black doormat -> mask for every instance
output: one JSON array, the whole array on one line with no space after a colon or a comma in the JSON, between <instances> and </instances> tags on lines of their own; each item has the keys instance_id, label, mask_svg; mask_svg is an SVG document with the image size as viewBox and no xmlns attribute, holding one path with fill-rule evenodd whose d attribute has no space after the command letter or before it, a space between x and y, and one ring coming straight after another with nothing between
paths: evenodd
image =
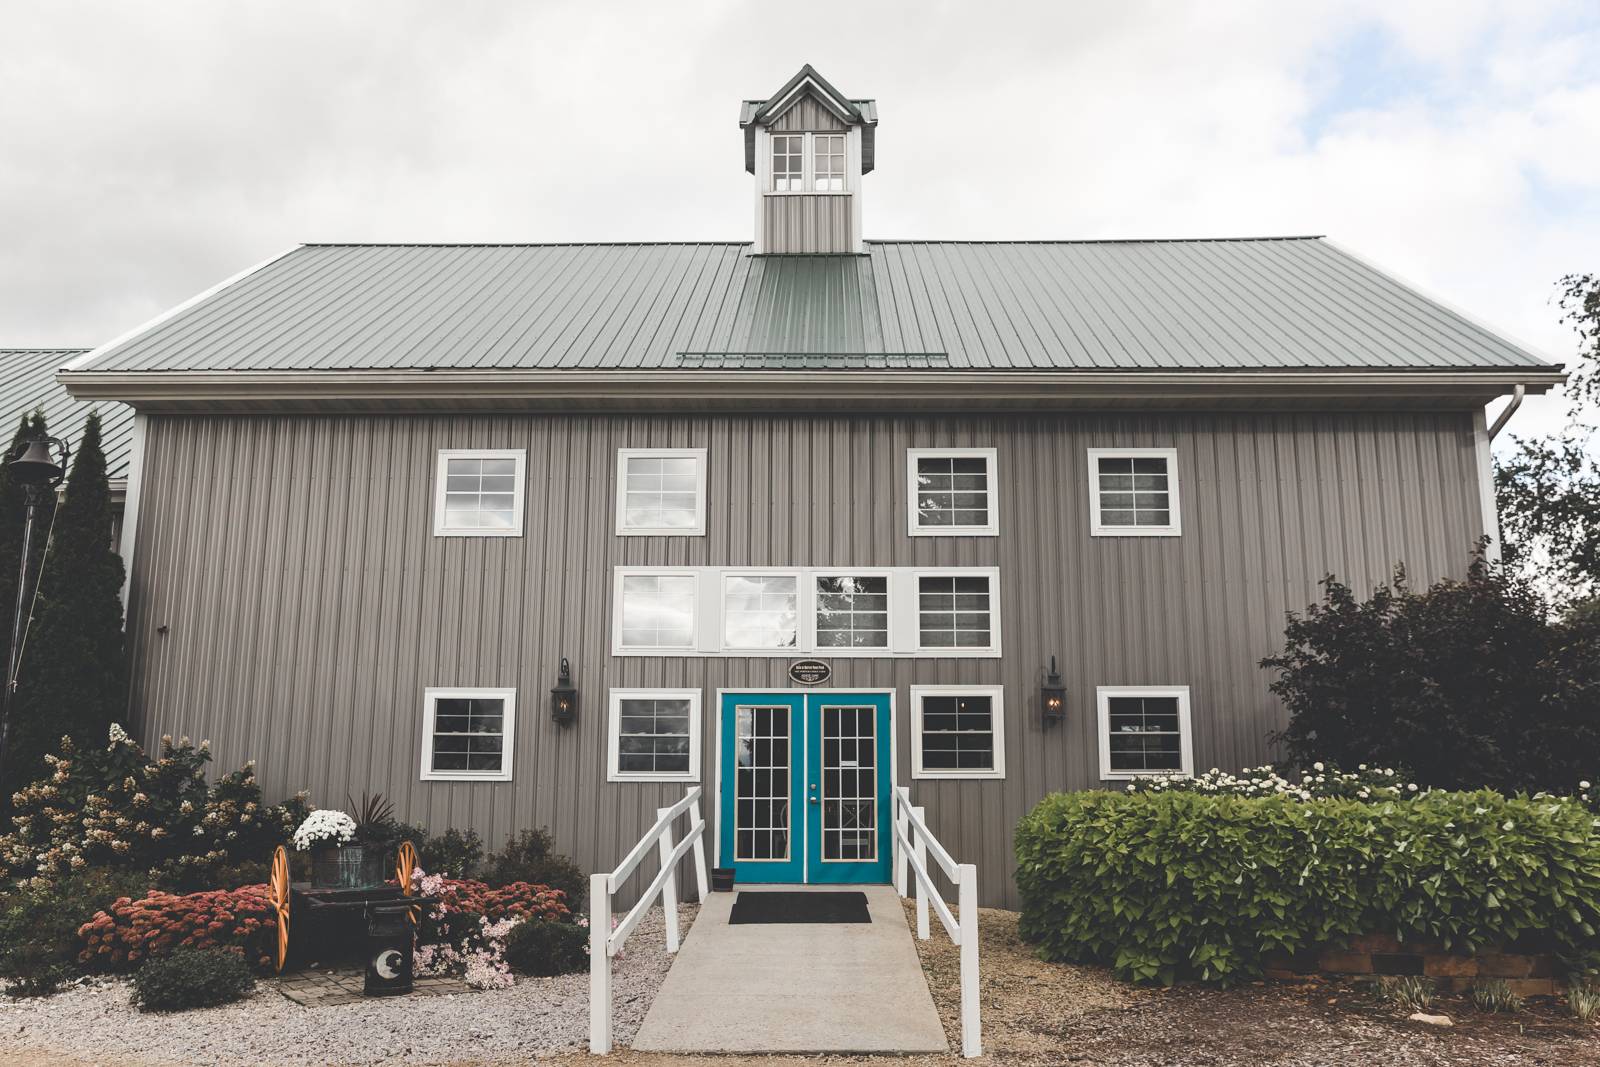
<instances>
[{"instance_id":1,"label":"black doormat","mask_svg":"<svg viewBox=\"0 0 1600 1067\"><path fill-rule=\"evenodd\" d=\"M845 923L871 923L866 897L863 892L774 892L738 892L729 919L730 924Z\"/></svg>"}]
</instances>

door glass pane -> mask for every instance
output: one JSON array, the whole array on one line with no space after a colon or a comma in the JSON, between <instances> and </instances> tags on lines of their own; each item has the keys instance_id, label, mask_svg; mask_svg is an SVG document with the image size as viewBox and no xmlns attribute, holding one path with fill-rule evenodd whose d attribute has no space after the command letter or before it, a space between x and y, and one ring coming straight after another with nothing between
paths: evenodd
<instances>
[{"instance_id":1,"label":"door glass pane","mask_svg":"<svg viewBox=\"0 0 1600 1067\"><path fill-rule=\"evenodd\" d=\"M740 706L737 710L737 752L735 822L735 860L740 861L784 861L789 858L790 710L787 706L765 707Z\"/></svg>"},{"instance_id":2,"label":"door glass pane","mask_svg":"<svg viewBox=\"0 0 1600 1067\"><path fill-rule=\"evenodd\" d=\"M876 710L872 707L825 707L821 708L822 734L822 857L824 861L875 861L878 833L876 742Z\"/></svg>"}]
</instances>

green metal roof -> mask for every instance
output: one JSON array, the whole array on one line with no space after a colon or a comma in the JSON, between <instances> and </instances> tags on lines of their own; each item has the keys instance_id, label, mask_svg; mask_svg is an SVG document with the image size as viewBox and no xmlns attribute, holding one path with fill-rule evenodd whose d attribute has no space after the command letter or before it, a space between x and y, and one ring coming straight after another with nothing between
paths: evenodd
<instances>
[{"instance_id":1,"label":"green metal roof","mask_svg":"<svg viewBox=\"0 0 1600 1067\"><path fill-rule=\"evenodd\" d=\"M0 428L5 443L9 443L21 417L36 410L44 411L49 431L54 435L65 438L75 448L90 412L98 408L101 418L103 448L107 461L108 478L114 481L127 478L134 411L127 405L110 401L87 402L75 399L55 379L56 371L68 361L84 354L87 349L0 349Z\"/></svg>"},{"instance_id":2,"label":"green metal roof","mask_svg":"<svg viewBox=\"0 0 1600 1067\"><path fill-rule=\"evenodd\" d=\"M745 243L378 245L303 245L103 350L79 369L84 373L444 369L670 369L704 364L711 355L739 368L771 358L816 357L809 365L1064 371L1359 369L1550 370L1542 359L1320 238L1075 242L868 241L864 255L753 256Z\"/></svg>"}]
</instances>

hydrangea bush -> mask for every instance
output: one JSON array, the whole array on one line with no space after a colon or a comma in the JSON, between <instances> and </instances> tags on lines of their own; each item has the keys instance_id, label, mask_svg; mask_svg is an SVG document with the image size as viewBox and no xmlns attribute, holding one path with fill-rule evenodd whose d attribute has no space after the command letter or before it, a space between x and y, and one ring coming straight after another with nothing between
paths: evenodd
<instances>
[{"instance_id":1,"label":"hydrangea bush","mask_svg":"<svg viewBox=\"0 0 1600 1067\"><path fill-rule=\"evenodd\" d=\"M1377 803L1408 798L1422 792L1416 783L1406 781L1401 773L1392 768L1374 768L1362 763L1354 772L1343 772L1323 762L1315 762L1294 781L1270 765L1242 769L1237 775L1214 768L1198 776L1152 776L1130 782L1125 789L1130 793L1165 793L1186 792L1220 796L1281 796L1304 801L1332 798L1345 798Z\"/></svg>"},{"instance_id":2,"label":"hydrangea bush","mask_svg":"<svg viewBox=\"0 0 1600 1067\"><path fill-rule=\"evenodd\" d=\"M421 895L438 898L439 903L423 912L415 960L418 974L457 974L475 988L494 988L512 984L513 978L505 957L506 938L520 922L544 920L565 921L571 919L562 891L520 881L495 889L482 882L425 874L420 868L413 874L413 886Z\"/></svg>"},{"instance_id":3,"label":"hydrangea bush","mask_svg":"<svg viewBox=\"0 0 1600 1067\"><path fill-rule=\"evenodd\" d=\"M153 759L119 727L113 724L106 747L80 752L64 738L59 754L47 757L51 774L13 794L13 829L0 838L0 872L14 880L53 879L69 872L99 866L149 871L156 880L179 882L200 880L223 866L259 860L287 838L306 813L303 795L276 806L264 805L251 763L208 786L204 768L211 758L208 743L163 737L160 757Z\"/></svg>"}]
</instances>

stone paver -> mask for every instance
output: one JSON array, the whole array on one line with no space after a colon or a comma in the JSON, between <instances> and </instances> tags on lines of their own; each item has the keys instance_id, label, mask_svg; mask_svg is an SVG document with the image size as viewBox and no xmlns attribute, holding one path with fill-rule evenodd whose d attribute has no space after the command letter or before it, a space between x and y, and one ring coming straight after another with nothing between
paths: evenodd
<instances>
[{"instance_id":1,"label":"stone paver","mask_svg":"<svg viewBox=\"0 0 1600 1067\"><path fill-rule=\"evenodd\" d=\"M947 1045L901 904L888 886L797 887L774 885L771 889L822 891L844 889L865 891L872 920L870 924L728 924L735 893L716 893L704 904L632 1046L639 1050L682 1052L755 1053L812 1052L879 1053L944 1052ZM764 888L740 888L737 892L761 892Z\"/></svg>"},{"instance_id":2,"label":"stone paver","mask_svg":"<svg viewBox=\"0 0 1600 1067\"><path fill-rule=\"evenodd\" d=\"M354 1003L375 999L404 999L400 998L368 998L363 995L364 971L360 968L316 969L285 974L275 980L276 987L287 999L308 1007L317 1007ZM459 978L446 976L416 977L411 996L433 996L475 992Z\"/></svg>"}]
</instances>

